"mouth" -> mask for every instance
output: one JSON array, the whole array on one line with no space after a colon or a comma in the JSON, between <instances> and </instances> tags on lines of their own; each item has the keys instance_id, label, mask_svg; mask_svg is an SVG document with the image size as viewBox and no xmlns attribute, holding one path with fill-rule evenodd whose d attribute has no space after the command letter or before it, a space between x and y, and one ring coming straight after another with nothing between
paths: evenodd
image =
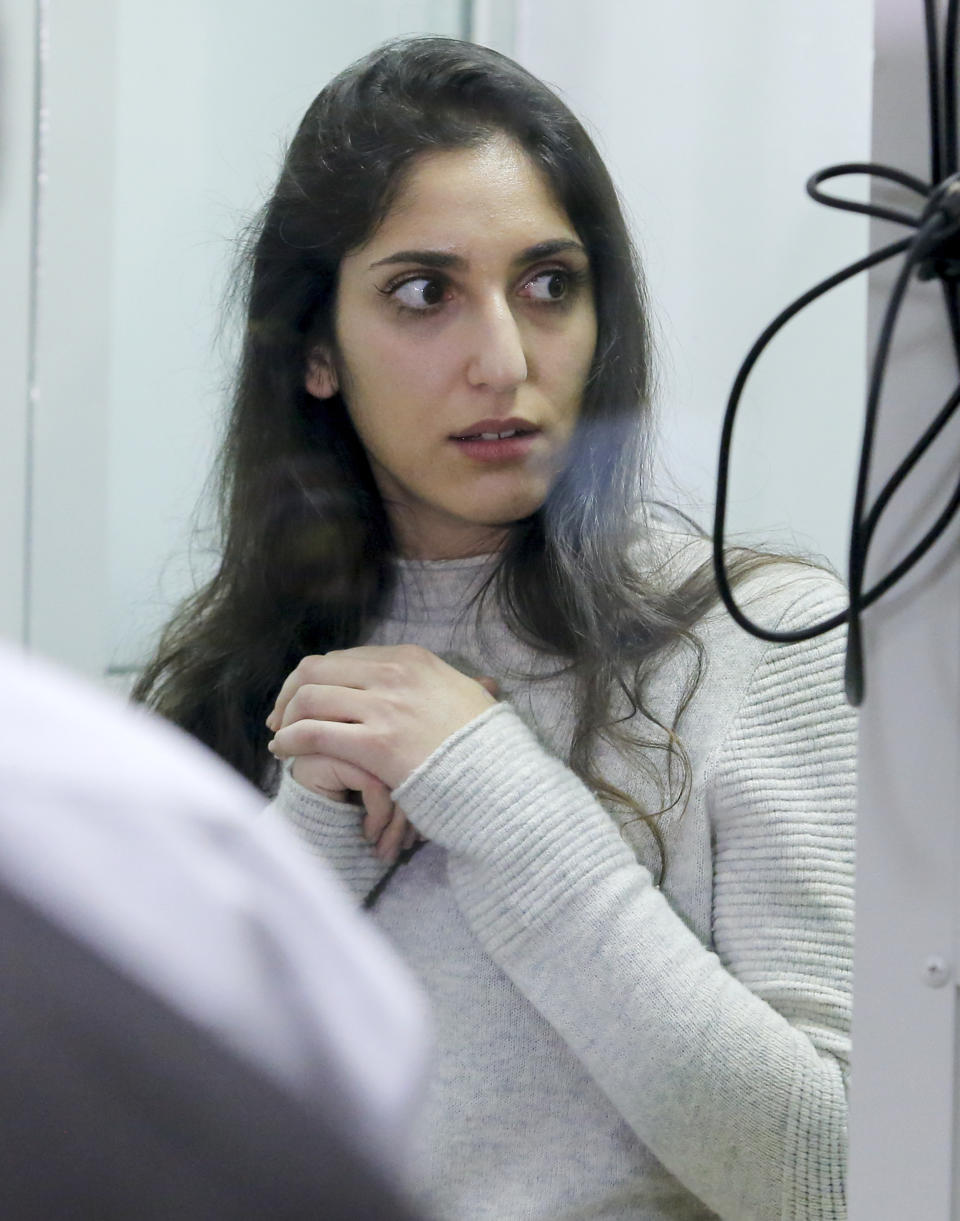
<instances>
[{"instance_id":1,"label":"mouth","mask_svg":"<svg viewBox=\"0 0 960 1221\"><path fill-rule=\"evenodd\" d=\"M465 433L452 436L453 441L489 441L505 440L515 437L532 436L540 430L530 427L522 429L510 429L499 431L489 431Z\"/></svg>"},{"instance_id":2,"label":"mouth","mask_svg":"<svg viewBox=\"0 0 960 1221\"><path fill-rule=\"evenodd\" d=\"M457 442L478 442L493 443L532 436L540 432L540 428L521 417L483 419L476 421L459 433L452 435L450 439Z\"/></svg>"},{"instance_id":3,"label":"mouth","mask_svg":"<svg viewBox=\"0 0 960 1221\"><path fill-rule=\"evenodd\" d=\"M523 427L502 427L496 428L471 426L468 431L449 437L461 455L474 462L499 464L522 463L531 457L537 448L541 430L528 424Z\"/></svg>"}]
</instances>

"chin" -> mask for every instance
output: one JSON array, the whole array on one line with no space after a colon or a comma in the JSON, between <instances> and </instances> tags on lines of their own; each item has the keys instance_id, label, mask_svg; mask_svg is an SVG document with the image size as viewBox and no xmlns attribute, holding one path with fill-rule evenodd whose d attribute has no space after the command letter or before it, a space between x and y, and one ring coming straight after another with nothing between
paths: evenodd
<instances>
[{"instance_id":1,"label":"chin","mask_svg":"<svg viewBox=\"0 0 960 1221\"><path fill-rule=\"evenodd\" d=\"M527 492L497 499L496 503L475 506L474 511L464 515L466 519L471 521L478 526L494 528L503 528L524 520L536 513L544 505L547 495L548 489Z\"/></svg>"}]
</instances>

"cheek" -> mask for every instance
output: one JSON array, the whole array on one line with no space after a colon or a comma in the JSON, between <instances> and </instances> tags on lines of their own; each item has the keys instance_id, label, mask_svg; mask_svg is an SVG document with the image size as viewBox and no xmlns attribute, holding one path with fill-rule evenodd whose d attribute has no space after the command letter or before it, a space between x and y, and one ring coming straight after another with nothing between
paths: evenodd
<instances>
[{"instance_id":1,"label":"cheek","mask_svg":"<svg viewBox=\"0 0 960 1221\"><path fill-rule=\"evenodd\" d=\"M415 335L398 335L394 332L380 333L369 331L365 341L344 352L345 388L359 408L362 401L365 411L375 413L382 410L393 416L414 405L422 405L426 394L442 385L448 373L449 360L445 358L444 345L424 342Z\"/></svg>"},{"instance_id":2,"label":"cheek","mask_svg":"<svg viewBox=\"0 0 960 1221\"><path fill-rule=\"evenodd\" d=\"M593 342L586 341L581 344L568 346L561 352L557 354L553 378L556 397L570 410L578 415L592 367L595 347Z\"/></svg>"},{"instance_id":3,"label":"cheek","mask_svg":"<svg viewBox=\"0 0 960 1221\"><path fill-rule=\"evenodd\" d=\"M562 378L571 386L578 386L582 389L589 376L597 346L597 325L594 310L585 308L568 330L562 343L558 344L555 352L556 360L556 367L561 373Z\"/></svg>"}]
</instances>

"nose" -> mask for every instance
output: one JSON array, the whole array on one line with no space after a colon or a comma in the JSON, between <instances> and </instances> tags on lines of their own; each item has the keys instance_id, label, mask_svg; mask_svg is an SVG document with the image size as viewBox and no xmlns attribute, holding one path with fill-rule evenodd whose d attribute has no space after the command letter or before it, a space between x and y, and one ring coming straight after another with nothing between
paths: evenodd
<instances>
[{"instance_id":1,"label":"nose","mask_svg":"<svg viewBox=\"0 0 960 1221\"><path fill-rule=\"evenodd\" d=\"M483 309L479 309L471 327L467 379L471 386L485 388L501 393L514 390L528 378L527 359L522 337L517 321L505 299L490 301Z\"/></svg>"}]
</instances>

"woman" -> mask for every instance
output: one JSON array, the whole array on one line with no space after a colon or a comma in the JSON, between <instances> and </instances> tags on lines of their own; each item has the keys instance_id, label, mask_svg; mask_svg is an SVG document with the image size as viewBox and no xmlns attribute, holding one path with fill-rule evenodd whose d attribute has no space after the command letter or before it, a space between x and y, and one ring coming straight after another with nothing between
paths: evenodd
<instances>
[{"instance_id":1,"label":"woman","mask_svg":"<svg viewBox=\"0 0 960 1221\"><path fill-rule=\"evenodd\" d=\"M442 38L391 43L335 78L305 115L252 246L244 356L223 462L225 546L220 572L170 628L138 692L276 795L267 816L292 822L312 849L329 859L423 980L434 1006L438 1048L411 1176L424 1203L448 1218L838 1218L844 1215L845 1097L849 1050L854 724L842 697L837 633L802 645L770 646L743 635L718 608L706 543L654 525L642 505L650 378L647 322L637 268L612 184L584 130L548 88L493 51ZM843 591L818 570L745 553L731 559L743 598L788 628L835 610Z\"/></svg>"}]
</instances>

